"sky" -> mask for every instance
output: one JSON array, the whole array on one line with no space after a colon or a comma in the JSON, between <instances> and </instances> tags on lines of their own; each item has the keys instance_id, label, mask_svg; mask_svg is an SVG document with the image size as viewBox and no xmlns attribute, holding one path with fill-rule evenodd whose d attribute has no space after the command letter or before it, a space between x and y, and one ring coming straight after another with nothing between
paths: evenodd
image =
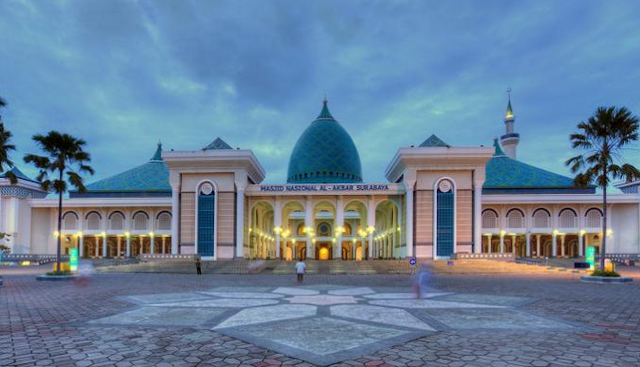
<instances>
[{"instance_id":1,"label":"sky","mask_svg":"<svg viewBox=\"0 0 640 367\"><path fill-rule=\"evenodd\" d=\"M503 134L508 87L516 117L515 129L521 136L517 159L557 173L571 175L563 162L573 154L568 139L577 123L588 118L599 105L625 106L638 115L640 108L640 1L551 0L519 1L263 1L155 1L82 0L50 1L0 0L0 94L9 104L1 113L18 149L11 157L25 173L35 177L36 171L22 163L22 155L38 151L30 136L55 129L85 139L97 174L85 179L90 183L144 163L152 156L160 139L165 149L199 150L219 136L233 147L252 149L267 172L266 183L285 183L289 156L298 138L319 113L326 93L332 114L351 135L359 151L365 182L385 182L384 170L399 147L417 145L433 133L452 146L491 146L493 138ZM640 164L636 145L624 154L629 163Z\"/></svg>"}]
</instances>

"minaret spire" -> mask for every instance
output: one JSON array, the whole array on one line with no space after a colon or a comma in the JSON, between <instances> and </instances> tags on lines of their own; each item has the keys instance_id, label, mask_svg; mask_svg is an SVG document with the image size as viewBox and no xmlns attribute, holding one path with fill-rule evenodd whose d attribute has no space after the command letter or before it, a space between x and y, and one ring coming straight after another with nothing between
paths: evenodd
<instances>
[{"instance_id":1,"label":"minaret spire","mask_svg":"<svg viewBox=\"0 0 640 367\"><path fill-rule=\"evenodd\" d=\"M506 155L512 159L516 159L516 152L519 141L519 134L515 132L515 117L512 106L511 101L511 88L507 88L508 99L508 103L506 111L504 120L505 126L505 135L501 136L500 141Z\"/></svg>"},{"instance_id":2,"label":"minaret spire","mask_svg":"<svg viewBox=\"0 0 640 367\"><path fill-rule=\"evenodd\" d=\"M329 111L328 106L328 101L325 93L325 96L323 102L323 106L321 111L319 115L316 120L335 120Z\"/></svg>"}]
</instances>

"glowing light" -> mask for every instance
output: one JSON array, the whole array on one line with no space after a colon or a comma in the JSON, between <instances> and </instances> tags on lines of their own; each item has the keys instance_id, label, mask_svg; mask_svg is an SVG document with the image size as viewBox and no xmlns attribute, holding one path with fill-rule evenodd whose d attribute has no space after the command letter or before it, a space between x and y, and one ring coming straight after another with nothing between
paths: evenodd
<instances>
[{"instance_id":1,"label":"glowing light","mask_svg":"<svg viewBox=\"0 0 640 367\"><path fill-rule=\"evenodd\" d=\"M106 236L106 232L102 231L104 232L101 232L100 236L105 237Z\"/></svg>"},{"instance_id":2,"label":"glowing light","mask_svg":"<svg viewBox=\"0 0 640 367\"><path fill-rule=\"evenodd\" d=\"M375 229L376 228L372 226L368 226L370 227L367 227L367 232L369 233L373 233Z\"/></svg>"},{"instance_id":3,"label":"glowing light","mask_svg":"<svg viewBox=\"0 0 640 367\"><path fill-rule=\"evenodd\" d=\"M59 231L58 232L57 230L53 233L54 237L59 237L60 235Z\"/></svg>"},{"instance_id":4,"label":"glowing light","mask_svg":"<svg viewBox=\"0 0 640 367\"><path fill-rule=\"evenodd\" d=\"M76 234L78 237L83 237L83 232L81 231Z\"/></svg>"},{"instance_id":5,"label":"glowing light","mask_svg":"<svg viewBox=\"0 0 640 367\"><path fill-rule=\"evenodd\" d=\"M149 234L150 237L154 237L155 235L155 234L152 230Z\"/></svg>"},{"instance_id":6,"label":"glowing light","mask_svg":"<svg viewBox=\"0 0 640 367\"><path fill-rule=\"evenodd\" d=\"M500 232L500 236L504 236L506 232L503 230L501 231Z\"/></svg>"},{"instance_id":7,"label":"glowing light","mask_svg":"<svg viewBox=\"0 0 640 367\"><path fill-rule=\"evenodd\" d=\"M125 237L129 238L127 237L130 237L130 232L126 231L128 232L125 232L124 236L125 234Z\"/></svg>"},{"instance_id":8,"label":"glowing light","mask_svg":"<svg viewBox=\"0 0 640 367\"><path fill-rule=\"evenodd\" d=\"M613 234L613 230L611 229L607 229L607 236L611 236Z\"/></svg>"},{"instance_id":9,"label":"glowing light","mask_svg":"<svg viewBox=\"0 0 640 367\"><path fill-rule=\"evenodd\" d=\"M553 230L553 235L556 236L560 233L559 232L556 228L556 230Z\"/></svg>"},{"instance_id":10,"label":"glowing light","mask_svg":"<svg viewBox=\"0 0 640 367\"><path fill-rule=\"evenodd\" d=\"M579 234L580 232L580 235L583 235L587 232L584 230L580 230Z\"/></svg>"},{"instance_id":11,"label":"glowing light","mask_svg":"<svg viewBox=\"0 0 640 367\"><path fill-rule=\"evenodd\" d=\"M276 226L275 228L274 226L274 232L277 234L281 233L283 230L280 226Z\"/></svg>"}]
</instances>

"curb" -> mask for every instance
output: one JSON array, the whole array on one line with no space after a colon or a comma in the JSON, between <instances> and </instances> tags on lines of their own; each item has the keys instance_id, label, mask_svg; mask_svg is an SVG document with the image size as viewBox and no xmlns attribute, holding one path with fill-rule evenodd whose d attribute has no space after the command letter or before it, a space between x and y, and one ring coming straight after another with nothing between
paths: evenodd
<instances>
[{"instance_id":1,"label":"curb","mask_svg":"<svg viewBox=\"0 0 640 367\"><path fill-rule=\"evenodd\" d=\"M629 283L633 281L633 279L629 277L610 277L590 276L581 276L580 281L583 282L588 283L611 284L618 284Z\"/></svg>"},{"instance_id":2,"label":"curb","mask_svg":"<svg viewBox=\"0 0 640 367\"><path fill-rule=\"evenodd\" d=\"M64 281L76 279L76 275L40 275L36 277L37 282L38 281Z\"/></svg>"}]
</instances>

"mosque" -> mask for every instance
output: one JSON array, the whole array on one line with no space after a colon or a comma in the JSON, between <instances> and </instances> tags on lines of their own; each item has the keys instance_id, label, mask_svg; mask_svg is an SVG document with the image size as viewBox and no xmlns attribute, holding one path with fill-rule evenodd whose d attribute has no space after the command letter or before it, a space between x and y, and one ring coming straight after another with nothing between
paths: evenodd
<instances>
[{"instance_id":1,"label":"mosque","mask_svg":"<svg viewBox=\"0 0 640 367\"><path fill-rule=\"evenodd\" d=\"M76 246L82 258L118 258L142 255L159 257L198 255L205 259L224 260L240 258L289 260L298 258L358 260L402 258L448 258L462 254L479 257L505 254L521 257L582 257L587 246L599 247L603 237L607 235L607 253L640 254L640 181L617 185L621 193L609 195L607 234L602 233L602 199L593 187L577 187L571 179L516 160L520 136L515 131L515 118L510 99L504 119L505 133L490 146L453 146L432 135L418 145L398 148L385 169L386 182L364 183L358 150L345 127L331 115L326 99L317 118L308 125L294 147L289 161L287 182L282 184L261 184L267 174L251 149L233 149L220 137L202 149L187 151L163 151L160 144L147 163L88 185L86 193L72 192L64 202L62 230L57 232L57 199L47 195L36 181L13 168L20 181L14 185L0 174L0 231L12 235L6 244L14 254L56 254L57 236L61 237L64 254Z\"/></svg>"}]
</instances>

